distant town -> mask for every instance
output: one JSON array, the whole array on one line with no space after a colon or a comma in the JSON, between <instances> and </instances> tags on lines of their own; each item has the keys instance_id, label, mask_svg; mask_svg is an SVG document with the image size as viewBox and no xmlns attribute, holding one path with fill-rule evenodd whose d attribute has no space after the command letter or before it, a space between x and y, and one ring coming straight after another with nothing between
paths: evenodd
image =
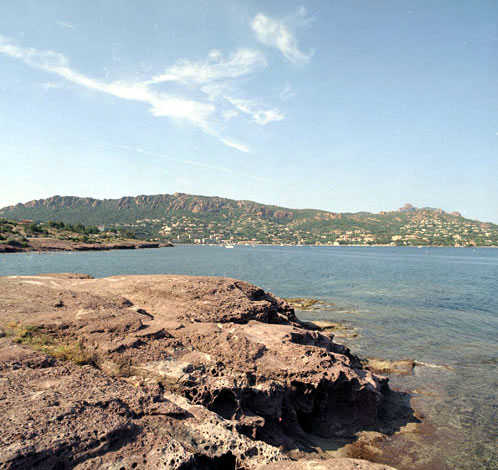
<instances>
[{"instance_id":1,"label":"distant town","mask_svg":"<svg viewBox=\"0 0 498 470\"><path fill-rule=\"evenodd\" d=\"M56 196L0 209L0 217L37 224L42 230L47 224L64 223L74 227L85 225L84 242L90 242L106 234L119 233L122 237L158 242L171 242L175 244L228 244L325 245L329 246L352 245L435 246L498 246L498 225L464 218L460 213L431 208L418 208L408 203L396 211L373 213L338 213L309 209L293 209L261 204L254 202L176 193L171 195L140 196L101 200L68 196Z\"/></svg>"},{"instance_id":2,"label":"distant town","mask_svg":"<svg viewBox=\"0 0 498 470\"><path fill-rule=\"evenodd\" d=\"M177 244L191 243L196 244L247 244L334 245L373 245L378 244L401 245L420 245L487 246L498 245L497 231L489 230L471 221L443 220L435 216L429 216L401 225L399 234L392 235L389 241L384 234L374 233L366 229L358 229L346 230L336 229L327 234L318 235L311 230L299 229L281 225L277 223L250 217L242 221L233 221L229 224L218 222L203 222L197 218L185 216L162 218L164 219L140 219L132 224L122 224L132 232L147 234L155 232Z\"/></svg>"}]
</instances>

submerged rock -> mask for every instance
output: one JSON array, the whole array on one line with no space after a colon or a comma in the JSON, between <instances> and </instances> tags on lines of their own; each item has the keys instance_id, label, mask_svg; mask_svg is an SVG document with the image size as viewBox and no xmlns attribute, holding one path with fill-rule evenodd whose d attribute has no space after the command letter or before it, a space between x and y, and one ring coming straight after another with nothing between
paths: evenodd
<instances>
[{"instance_id":1,"label":"submerged rock","mask_svg":"<svg viewBox=\"0 0 498 470\"><path fill-rule=\"evenodd\" d=\"M282 461L280 468L338 468L335 461L315 467L291 465L287 451L294 449L295 455L313 450L306 433L312 433L327 438L336 436L352 436L359 431L378 427L384 393L388 391L387 379L363 368L360 361L348 349L333 342L332 335L306 329L295 316L294 310L284 301L240 280L188 276L118 276L94 280L85 276L69 275L12 276L0 278L0 309L6 337L0 339L0 416L4 430L0 438L0 468L256 468L274 462ZM366 466L340 468L375 468Z\"/></svg>"},{"instance_id":2,"label":"submerged rock","mask_svg":"<svg viewBox=\"0 0 498 470\"><path fill-rule=\"evenodd\" d=\"M310 298L287 298L283 300L285 300L291 307L295 309L304 311L316 309L325 304L321 300Z\"/></svg>"},{"instance_id":3,"label":"submerged rock","mask_svg":"<svg viewBox=\"0 0 498 470\"><path fill-rule=\"evenodd\" d=\"M373 371L374 373L381 374L412 375L414 367L418 364L415 360L407 359L393 361L385 359L369 358L362 361L364 366Z\"/></svg>"}]
</instances>

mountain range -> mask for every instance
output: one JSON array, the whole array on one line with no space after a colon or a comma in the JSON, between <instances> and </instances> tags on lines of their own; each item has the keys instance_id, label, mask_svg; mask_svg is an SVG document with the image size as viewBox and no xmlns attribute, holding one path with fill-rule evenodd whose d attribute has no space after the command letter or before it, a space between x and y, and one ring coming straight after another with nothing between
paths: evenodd
<instances>
[{"instance_id":1,"label":"mountain range","mask_svg":"<svg viewBox=\"0 0 498 470\"><path fill-rule=\"evenodd\" d=\"M498 225L467 219L457 212L450 213L434 208L418 208L408 203L396 211L373 213L366 212L350 213L338 213L312 209L292 209L249 201L175 193L156 195L144 195L103 200L84 197L58 196L18 204L0 209L0 217L16 220L28 219L34 222L47 223L51 221L98 226L100 230L115 228L125 229L144 239L167 239L177 243L247 243L348 245L352 244L472 246L498 246Z\"/></svg>"}]
</instances>

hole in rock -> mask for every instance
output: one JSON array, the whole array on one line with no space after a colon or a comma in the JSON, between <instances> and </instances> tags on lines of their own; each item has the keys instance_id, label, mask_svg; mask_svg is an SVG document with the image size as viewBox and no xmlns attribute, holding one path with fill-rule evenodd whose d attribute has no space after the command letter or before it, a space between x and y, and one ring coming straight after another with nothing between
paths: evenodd
<instances>
[{"instance_id":1,"label":"hole in rock","mask_svg":"<svg viewBox=\"0 0 498 470\"><path fill-rule=\"evenodd\" d=\"M194 461L192 462L185 463L179 467L179 470L236 470L236 459L234 455L230 452L219 457L210 457L203 455L198 454L194 455Z\"/></svg>"},{"instance_id":2,"label":"hole in rock","mask_svg":"<svg viewBox=\"0 0 498 470\"><path fill-rule=\"evenodd\" d=\"M299 426L306 432L312 432L313 430L313 422L314 416L310 413L303 412L299 410L298 409L296 413Z\"/></svg>"},{"instance_id":3,"label":"hole in rock","mask_svg":"<svg viewBox=\"0 0 498 470\"><path fill-rule=\"evenodd\" d=\"M236 398L233 392L229 390L222 390L218 395L213 401L209 409L214 412L226 419L231 419L234 415L237 409L237 403Z\"/></svg>"}]
</instances>

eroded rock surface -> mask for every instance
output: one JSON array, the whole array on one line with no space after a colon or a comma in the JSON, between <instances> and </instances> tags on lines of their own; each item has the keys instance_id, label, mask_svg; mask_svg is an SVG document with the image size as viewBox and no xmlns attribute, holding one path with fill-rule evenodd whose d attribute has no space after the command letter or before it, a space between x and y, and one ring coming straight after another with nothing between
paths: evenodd
<instances>
[{"instance_id":1,"label":"eroded rock surface","mask_svg":"<svg viewBox=\"0 0 498 470\"><path fill-rule=\"evenodd\" d=\"M381 465L358 459L340 458L342 459L312 460L290 461L282 461L270 464L264 467L268 470L396 470L391 467L385 465Z\"/></svg>"},{"instance_id":2,"label":"eroded rock surface","mask_svg":"<svg viewBox=\"0 0 498 470\"><path fill-rule=\"evenodd\" d=\"M231 279L179 276L129 276L92 279L82 274L0 277L0 323L6 337L0 338L0 418L3 432L0 437L0 468L103 468L110 469L147 468L255 468L280 461L278 468L337 468L336 462L320 461L317 467L310 459L301 465L290 461L288 451L293 449L293 459L311 449L306 432L324 437L351 436L364 429L376 429L387 380L363 369L359 360L329 335L303 328L289 304L249 284ZM376 467L346 466L367 469Z\"/></svg>"}]
</instances>

